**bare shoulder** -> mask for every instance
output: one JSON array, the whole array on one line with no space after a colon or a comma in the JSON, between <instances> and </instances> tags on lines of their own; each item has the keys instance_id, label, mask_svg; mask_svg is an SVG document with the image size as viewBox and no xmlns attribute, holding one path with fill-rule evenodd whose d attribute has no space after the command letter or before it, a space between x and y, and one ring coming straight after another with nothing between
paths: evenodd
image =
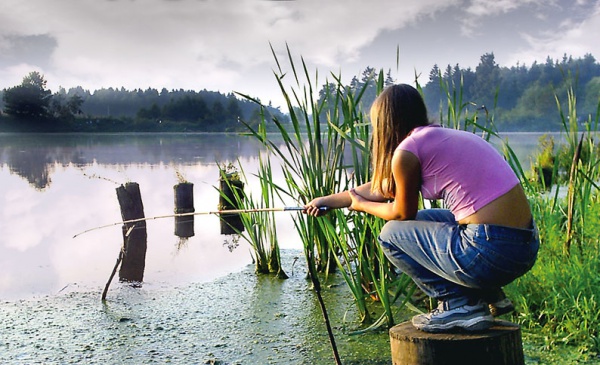
<instances>
[{"instance_id":1,"label":"bare shoulder","mask_svg":"<svg viewBox=\"0 0 600 365\"><path fill-rule=\"evenodd\" d=\"M416 155L411 152L405 150L399 149L395 149L392 159L392 164L394 169L398 168L407 169L414 169L416 168L420 169L420 162Z\"/></svg>"}]
</instances>

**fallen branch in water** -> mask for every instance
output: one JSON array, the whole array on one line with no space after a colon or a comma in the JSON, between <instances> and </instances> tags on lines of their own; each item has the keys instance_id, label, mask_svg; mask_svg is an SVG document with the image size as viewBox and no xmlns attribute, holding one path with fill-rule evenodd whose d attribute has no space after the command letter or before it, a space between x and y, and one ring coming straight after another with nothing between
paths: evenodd
<instances>
[{"instance_id":1,"label":"fallen branch in water","mask_svg":"<svg viewBox=\"0 0 600 365\"><path fill-rule=\"evenodd\" d=\"M118 256L116 263L110 276L105 286L104 290L102 294L102 301L105 301L109 287L123 258L125 254L125 250L128 239L131 232L134 229L135 225L132 225L127 231L124 236L124 241Z\"/></svg>"}]
</instances>

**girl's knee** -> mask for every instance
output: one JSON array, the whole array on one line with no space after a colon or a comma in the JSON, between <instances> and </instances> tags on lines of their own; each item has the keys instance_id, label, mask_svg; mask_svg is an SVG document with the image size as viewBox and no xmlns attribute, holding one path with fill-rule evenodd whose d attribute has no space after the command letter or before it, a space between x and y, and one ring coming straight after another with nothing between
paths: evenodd
<instances>
[{"instance_id":1,"label":"girl's knee","mask_svg":"<svg viewBox=\"0 0 600 365\"><path fill-rule=\"evenodd\" d=\"M386 242L388 243L393 240L392 236L398 232L400 228L401 221L388 221L383 227L380 232L379 235L378 239L380 242Z\"/></svg>"}]
</instances>

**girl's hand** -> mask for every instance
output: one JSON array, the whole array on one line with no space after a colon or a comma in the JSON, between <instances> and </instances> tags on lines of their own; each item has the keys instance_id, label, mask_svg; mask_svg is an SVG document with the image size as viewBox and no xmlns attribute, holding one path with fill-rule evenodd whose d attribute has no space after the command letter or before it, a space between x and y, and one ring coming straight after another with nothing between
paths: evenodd
<instances>
[{"instance_id":1,"label":"girl's hand","mask_svg":"<svg viewBox=\"0 0 600 365\"><path fill-rule=\"evenodd\" d=\"M315 217L317 217L325 215L329 210L326 205L324 197L320 197L314 199L304 206L304 208L303 213L311 215Z\"/></svg>"},{"instance_id":2,"label":"girl's hand","mask_svg":"<svg viewBox=\"0 0 600 365\"><path fill-rule=\"evenodd\" d=\"M348 191L352 202L348 209L352 211L364 211L362 207L362 204L367 201L369 201L362 196L357 193L355 189L351 189Z\"/></svg>"}]
</instances>

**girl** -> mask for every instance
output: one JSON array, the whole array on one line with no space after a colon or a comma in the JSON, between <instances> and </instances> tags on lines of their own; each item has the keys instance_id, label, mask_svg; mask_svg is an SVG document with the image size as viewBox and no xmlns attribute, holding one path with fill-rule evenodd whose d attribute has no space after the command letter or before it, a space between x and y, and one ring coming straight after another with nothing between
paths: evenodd
<instances>
[{"instance_id":1,"label":"girl","mask_svg":"<svg viewBox=\"0 0 600 365\"><path fill-rule=\"evenodd\" d=\"M373 104L370 115L373 128L372 165L373 178L371 182L350 190L314 199L304 207L307 214L318 216L326 213L321 207L332 209L346 207L350 210L372 214L388 221L383 228L378 238L384 252L393 265L412 278L421 290L438 301L439 306L430 313L412 317L414 327L429 332L442 332L456 328L473 331L487 329L493 324L493 316L510 312L515 308L504 294L501 288L527 272L535 262L539 245L538 235L527 199L516 175L495 148L475 134L429 124L424 100L416 89L408 85L402 84L387 87ZM432 209L418 210L419 192L427 199L442 199L448 209Z\"/></svg>"}]
</instances>

